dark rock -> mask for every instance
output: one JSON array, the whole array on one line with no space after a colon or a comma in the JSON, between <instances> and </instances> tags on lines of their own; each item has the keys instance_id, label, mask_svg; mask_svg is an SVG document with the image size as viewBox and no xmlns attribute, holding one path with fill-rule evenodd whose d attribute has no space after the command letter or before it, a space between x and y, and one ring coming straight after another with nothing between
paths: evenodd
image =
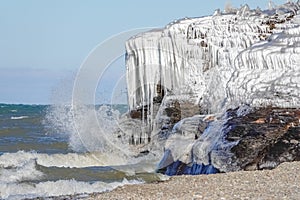
<instances>
[{"instance_id":1,"label":"dark rock","mask_svg":"<svg viewBox=\"0 0 300 200\"><path fill-rule=\"evenodd\" d=\"M179 102L178 101L174 101L172 104L172 106L165 108L166 115L169 117L170 117L170 121L173 125L179 121L181 120L181 107Z\"/></svg>"},{"instance_id":2,"label":"dark rock","mask_svg":"<svg viewBox=\"0 0 300 200\"><path fill-rule=\"evenodd\" d=\"M158 96L153 98L153 103L161 104L163 99L163 97L162 96Z\"/></svg>"},{"instance_id":3,"label":"dark rock","mask_svg":"<svg viewBox=\"0 0 300 200\"><path fill-rule=\"evenodd\" d=\"M259 169L272 168L280 163L285 162L300 161L300 127L290 127L286 133L281 137L279 138L277 142L270 146L259 166Z\"/></svg>"},{"instance_id":4,"label":"dark rock","mask_svg":"<svg viewBox=\"0 0 300 200\"><path fill-rule=\"evenodd\" d=\"M134 110L130 111L130 117L133 119L141 119L142 118L142 114L140 110Z\"/></svg>"},{"instance_id":5,"label":"dark rock","mask_svg":"<svg viewBox=\"0 0 300 200\"><path fill-rule=\"evenodd\" d=\"M146 120L148 115L150 114L150 109L147 108L150 106L146 105L144 106L140 107L142 108L138 108L135 110L131 110L130 112L130 116L133 120L134 119Z\"/></svg>"},{"instance_id":6,"label":"dark rock","mask_svg":"<svg viewBox=\"0 0 300 200\"><path fill-rule=\"evenodd\" d=\"M283 162L300 161L300 109L267 107L265 108L251 108L248 106L243 106L239 108L228 110L221 118L212 123L205 123L205 121L199 121L198 131L199 133L196 138L191 138L191 134L193 133L193 129L184 131L187 132L171 142L166 152L165 157L158 171L169 175L196 174L224 172L242 170L247 170L270 169L274 168ZM183 128L176 130L176 134L180 134Z\"/></svg>"},{"instance_id":7,"label":"dark rock","mask_svg":"<svg viewBox=\"0 0 300 200\"><path fill-rule=\"evenodd\" d=\"M134 157L138 158L136 157L141 157L149 154L151 152L148 150L144 150L142 151L136 156Z\"/></svg>"},{"instance_id":8,"label":"dark rock","mask_svg":"<svg viewBox=\"0 0 300 200\"><path fill-rule=\"evenodd\" d=\"M300 113L299 109L276 108L268 107L266 108L258 108L244 116L235 116L230 114L231 117L225 125L227 133L226 139L230 141L238 141L238 144L231 149L231 151L234 155L232 158L233 162L242 169L247 170L263 169L268 168L273 168L283 162L290 161L300 160L300 147L299 143L300 139L300 129L299 125Z\"/></svg>"}]
</instances>

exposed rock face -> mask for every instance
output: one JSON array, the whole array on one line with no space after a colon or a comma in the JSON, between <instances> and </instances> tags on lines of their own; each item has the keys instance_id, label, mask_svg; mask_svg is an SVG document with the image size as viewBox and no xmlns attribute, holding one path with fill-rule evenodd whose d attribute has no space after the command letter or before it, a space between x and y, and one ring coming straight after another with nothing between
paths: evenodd
<instances>
[{"instance_id":1,"label":"exposed rock face","mask_svg":"<svg viewBox=\"0 0 300 200\"><path fill-rule=\"evenodd\" d=\"M226 133L226 140L235 141L239 143L230 150L234 155L232 159L234 164L238 166L242 169L249 170L270 168L274 168L281 163L287 161L294 161L300 159L300 125L300 109L291 109L273 108L270 107L266 108L261 108L251 112L245 116L237 117L233 111L233 116L224 126Z\"/></svg>"},{"instance_id":2,"label":"exposed rock face","mask_svg":"<svg viewBox=\"0 0 300 200\"><path fill-rule=\"evenodd\" d=\"M224 116L219 121L223 121L220 134L224 139L223 144L235 144L228 148L223 148L214 140L209 141L212 146L206 153L210 157L208 161L202 158L199 159L199 151L203 151L208 150L202 145L208 136L203 135L194 141L191 138L185 145L185 147L190 146L183 156L178 156L178 149L170 144L170 148L165 156L167 156L169 165L166 166L164 159L159 165L159 171L169 175L192 174L196 174L207 173L206 168L215 169L211 172L224 172L242 170L271 169L286 161L300 161L300 109L287 109L270 107L264 108L254 108L246 107L246 109L237 108L233 110L228 110ZM220 159L219 155L226 155L224 160ZM203 172L194 166L202 166ZM209 123L206 129L207 132L211 128ZM180 140L187 140L187 136ZM189 159L184 159L185 156ZM180 150L181 153L185 151Z\"/></svg>"}]
</instances>

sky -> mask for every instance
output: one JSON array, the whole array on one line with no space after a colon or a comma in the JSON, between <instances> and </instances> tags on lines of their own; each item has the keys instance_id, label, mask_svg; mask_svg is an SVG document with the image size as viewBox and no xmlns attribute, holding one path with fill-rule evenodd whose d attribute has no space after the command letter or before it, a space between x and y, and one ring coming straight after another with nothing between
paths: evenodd
<instances>
[{"instance_id":1,"label":"sky","mask_svg":"<svg viewBox=\"0 0 300 200\"><path fill-rule=\"evenodd\" d=\"M74 76L82 63L92 49L100 43L111 36L124 31L137 28L152 27L162 27L174 20L186 17L198 17L212 14L216 8L222 9L229 3L236 7L247 3L252 8L258 7L265 9L268 5L269 0L250 0L246 1L228 0L207 1L203 0L167 0L163 1L159 0L144 1L132 0L112 0L108 1L90 0L0 0L0 103L47 104L53 103L53 97L57 88L65 87L67 81L71 82L70 77ZM115 69L116 74L124 73L125 65ZM283 4L287 0L272 0L276 4ZM64 90L72 90L71 85ZM123 64L120 60L118 66ZM106 83L110 86L114 83Z\"/></svg>"}]
</instances>

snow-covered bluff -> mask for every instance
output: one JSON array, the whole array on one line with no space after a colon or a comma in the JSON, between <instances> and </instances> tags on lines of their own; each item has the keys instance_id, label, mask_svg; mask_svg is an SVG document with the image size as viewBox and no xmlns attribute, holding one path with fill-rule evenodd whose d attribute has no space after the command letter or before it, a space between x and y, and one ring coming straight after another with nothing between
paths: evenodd
<instances>
[{"instance_id":1,"label":"snow-covered bluff","mask_svg":"<svg viewBox=\"0 0 300 200\"><path fill-rule=\"evenodd\" d=\"M197 104L206 109L211 113L221 112L225 109L232 108L243 103L247 103L254 107L269 105L281 107L300 107L300 14L299 9L300 5L299 1L296 3L292 2L264 11L258 9L252 10L246 5L238 9L231 9L224 12L217 11L211 16L196 18L187 18L172 22L164 28L154 30L140 34L128 40L126 46L127 86L130 111L146 105L151 105L154 97L157 96L157 86L161 85L167 95L179 96L186 95Z\"/></svg>"}]
</instances>

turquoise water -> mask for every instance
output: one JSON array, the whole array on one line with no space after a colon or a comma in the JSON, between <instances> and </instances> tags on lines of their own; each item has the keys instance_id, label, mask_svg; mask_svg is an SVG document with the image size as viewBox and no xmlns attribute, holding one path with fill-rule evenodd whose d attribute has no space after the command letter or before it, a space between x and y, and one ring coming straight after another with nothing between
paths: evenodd
<instances>
[{"instance_id":1,"label":"turquoise water","mask_svg":"<svg viewBox=\"0 0 300 200\"><path fill-rule=\"evenodd\" d=\"M100 192L112 189L120 185L127 184L132 184L159 180L158 175L141 171L137 173L127 173L115 167L105 165L106 157L97 152L82 151L75 148L71 144L70 134L67 129L58 128L53 122L57 121L62 124L66 124L68 120L58 115L65 115L63 109L61 114L53 113L53 107L46 105L16 105L0 104L0 199L14 199L53 196L82 193L87 193ZM121 114L127 111L126 105L118 105L113 107L118 110ZM134 168L134 166L126 166L126 168ZM101 106L96 106L96 111Z\"/></svg>"}]
</instances>

